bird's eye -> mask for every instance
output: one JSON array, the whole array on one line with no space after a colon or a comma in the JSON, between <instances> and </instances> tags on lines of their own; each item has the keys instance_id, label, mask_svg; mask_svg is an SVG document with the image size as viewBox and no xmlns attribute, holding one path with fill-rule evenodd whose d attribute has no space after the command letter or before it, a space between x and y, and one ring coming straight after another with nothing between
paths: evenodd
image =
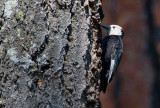
<instances>
[{"instance_id":1,"label":"bird's eye","mask_svg":"<svg viewBox=\"0 0 160 108\"><path fill-rule=\"evenodd\" d=\"M116 26L113 26L113 30L115 27Z\"/></svg>"}]
</instances>

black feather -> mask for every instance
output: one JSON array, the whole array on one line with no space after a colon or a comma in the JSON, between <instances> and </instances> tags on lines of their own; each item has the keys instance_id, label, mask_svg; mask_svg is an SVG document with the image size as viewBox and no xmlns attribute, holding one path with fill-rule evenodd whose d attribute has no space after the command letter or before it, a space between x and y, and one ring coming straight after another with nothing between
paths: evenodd
<instances>
[{"instance_id":1,"label":"black feather","mask_svg":"<svg viewBox=\"0 0 160 108\"><path fill-rule=\"evenodd\" d=\"M121 38L123 37L120 36L113 35L111 36L107 36L103 39L102 46L103 46L102 49L102 69L100 77L101 81L100 89L101 89L105 94L106 90L108 84L108 80L109 82L111 81L113 76L118 66L121 59L121 58L123 51L123 47ZM109 74L111 74L110 72L111 72L110 68L111 64L111 59L114 60L115 60L115 64L112 72L113 74L112 74L110 80L109 78Z\"/></svg>"}]
</instances>

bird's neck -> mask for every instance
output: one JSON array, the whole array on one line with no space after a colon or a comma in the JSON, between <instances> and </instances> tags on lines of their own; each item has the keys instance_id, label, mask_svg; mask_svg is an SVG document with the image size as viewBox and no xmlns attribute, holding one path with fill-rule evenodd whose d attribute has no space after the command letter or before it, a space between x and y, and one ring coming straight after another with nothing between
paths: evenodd
<instances>
[{"instance_id":1,"label":"bird's neck","mask_svg":"<svg viewBox=\"0 0 160 108\"><path fill-rule=\"evenodd\" d=\"M113 37L118 38L122 38L122 35L108 35L108 37Z\"/></svg>"}]
</instances>

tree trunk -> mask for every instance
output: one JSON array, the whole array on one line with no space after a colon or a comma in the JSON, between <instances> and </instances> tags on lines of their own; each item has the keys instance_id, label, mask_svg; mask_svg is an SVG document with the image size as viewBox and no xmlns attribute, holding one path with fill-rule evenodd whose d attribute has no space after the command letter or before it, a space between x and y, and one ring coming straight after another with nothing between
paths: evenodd
<instances>
[{"instance_id":1,"label":"tree trunk","mask_svg":"<svg viewBox=\"0 0 160 108\"><path fill-rule=\"evenodd\" d=\"M102 19L101 4L101 0L70 0L20 0L1 0L0 3L0 82L0 103L1 107L10 108L87 108L96 108L100 107L98 98L99 96L99 75L101 68L100 62L101 46L100 42L101 38L100 29L98 25Z\"/></svg>"}]
</instances>

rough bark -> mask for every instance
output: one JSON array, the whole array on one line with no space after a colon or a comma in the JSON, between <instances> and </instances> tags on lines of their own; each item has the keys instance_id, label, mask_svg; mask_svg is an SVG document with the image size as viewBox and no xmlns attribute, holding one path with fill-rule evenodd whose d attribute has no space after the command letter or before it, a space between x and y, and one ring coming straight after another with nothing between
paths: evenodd
<instances>
[{"instance_id":1,"label":"rough bark","mask_svg":"<svg viewBox=\"0 0 160 108\"><path fill-rule=\"evenodd\" d=\"M102 15L101 8L101 0L96 0L86 1L80 0L1 0L0 3L0 105L7 108L83 108L88 107L95 108L100 107L98 98L99 92L99 73L101 69L100 62L101 45L100 42L100 33L98 24L101 20Z\"/></svg>"}]
</instances>

